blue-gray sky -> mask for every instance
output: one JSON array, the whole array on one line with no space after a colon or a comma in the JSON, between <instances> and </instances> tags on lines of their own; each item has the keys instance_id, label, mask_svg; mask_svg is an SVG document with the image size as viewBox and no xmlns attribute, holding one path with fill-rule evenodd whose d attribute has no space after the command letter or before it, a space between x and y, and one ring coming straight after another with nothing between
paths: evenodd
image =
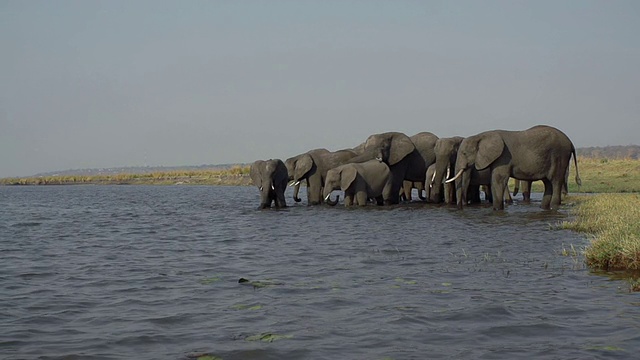
<instances>
[{"instance_id":1,"label":"blue-gray sky","mask_svg":"<svg viewBox=\"0 0 640 360\"><path fill-rule=\"evenodd\" d=\"M334 150L359 145L369 134L397 130L409 135L428 130L441 137L473 134L494 128L517 130L544 123L563 129L577 147L639 144L640 131L640 1L627 1L511 1L120 1L14 1L0 0L0 177L30 175L46 171L102 167L243 163L265 158L286 158L319 146Z\"/></svg>"}]
</instances>

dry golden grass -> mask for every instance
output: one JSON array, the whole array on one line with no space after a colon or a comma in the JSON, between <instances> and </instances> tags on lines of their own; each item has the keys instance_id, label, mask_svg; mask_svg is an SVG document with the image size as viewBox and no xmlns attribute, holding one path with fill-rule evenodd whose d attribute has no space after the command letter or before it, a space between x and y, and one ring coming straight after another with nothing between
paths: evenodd
<instances>
[{"instance_id":1,"label":"dry golden grass","mask_svg":"<svg viewBox=\"0 0 640 360\"><path fill-rule=\"evenodd\" d=\"M149 184L160 185L183 184L210 185L250 185L251 181L249 177L249 166L235 166L227 170L172 171L164 172L157 172L141 174L130 174L130 173L110 175L80 176L59 176L16 178L10 178L0 179L0 185L57 185L80 184Z\"/></svg>"}]
</instances>

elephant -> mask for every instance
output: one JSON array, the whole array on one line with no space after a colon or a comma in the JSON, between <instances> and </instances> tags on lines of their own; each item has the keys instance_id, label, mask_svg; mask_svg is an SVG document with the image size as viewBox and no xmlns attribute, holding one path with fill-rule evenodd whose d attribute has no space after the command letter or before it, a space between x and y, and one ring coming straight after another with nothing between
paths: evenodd
<instances>
[{"instance_id":1,"label":"elephant","mask_svg":"<svg viewBox=\"0 0 640 360\"><path fill-rule=\"evenodd\" d=\"M365 206L370 198L375 198L378 205L383 205L385 200L389 198L392 194L392 176L391 171L387 164L379 160L375 159L360 163L350 163L339 166L328 171L326 177L323 194L324 200L330 205L334 206L338 203L339 195L335 200L331 200L330 197L333 190L341 189L345 195L344 203L346 207L354 205Z\"/></svg>"},{"instance_id":2,"label":"elephant","mask_svg":"<svg viewBox=\"0 0 640 360\"><path fill-rule=\"evenodd\" d=\"M463 139L463 137L455 136L456 137L440 138L436 141L434 149L435 155L436 157L434 170L426 176L428 184L432 185L437 184L442 184L449 178L449 174L455 167L455 163L459 146ZM447 184L451 186L435 186L431 187L430 196L430 201L436 203L442 202L445 198L449 198L448 203L455 203L455 196L442 196L441 191L447 188L451 188L451 191L454 191L453 184Z\"/></svg>"},{"instance_id":3,"label":"elephant","mask_svg":"<svg viewBox=\"0 0 640 360\"><path fill-rule=\"evenodd\" d=\"M565 179L566 172L573 154L576 170L576 184L581 185L575 153L575 147L569 138L561 131L553 127L544 125L538 125L526 130L520 131L495 130L487 131L466 138L460 143L455 168L456 176L447 181L455 181L458 207L462 208L465 203L465 197L471 178L472 169L489 172L494 210L504 210L504 193L507 187L509 177L529 181L542 180L545 187L541 208L546 210L553 209L558 209L561 203L561 192Z\"/></svg>"},{"instance_id":4,"label":"elephant","mask_svg":"<svg viewBox=\"0 0 640 360\"><path fill-rule=\"evenodd\" d=\"M358 163L376 159L381 159L389 166L392 176L392 195L384 200L385 204L398 204L400 199L400 190L403 185L403 181L406 180L425 183L426 167L435 161L435 154L433 150L438 137L430 132L422 132L415 135L410 138L405 134L398 132L388 132L386 133L376 134L369 136L363 146L357 147L363 152L349 161L353 163Z\"/></svg>"},{"instance_id":5,"label":"elephant","mask_svg":"<svg viewBox=\"0 0 640 360\"><path fill-rule=\"evenodd\" d=\"M430 202L439 203L445 202L446 204L455 203L455 189L453 184L444 182L449 176L450 169L447 167L444 172L444 175L438 183L436 179L436 172L437 162L428 166L426 173L427 186L425 187L426 193L426 197Z\"/></svg>"},{"instance_id":6,"label":"elephant","mask_svg":"<svg viewBox=\"0 0 640 360\"><path fill-rule=\"evenodd\" d=\"M276 208L286 208L286 203L284 194L287 186L288 178L288 173L285 164L279 159L270 159L268 160L256 160L250 167L250 177L253 183L260 191L261 197L259 209L263 209L271 207L271 203L274 202Z\"/></svg>"},{"instance_id":7,"label":"elephant","mask_svg":"<svg viewBox=\"0 0 640 360\"><path fill-rule=\"evenodd\" d=\"M454 136L456 137L442 138L438 139L435 145L434 151L436 155L435 167L430 171L427 169L426 179L430 189L429 201L436 203L444 202L448 204L456 204L456 196L454 184L445 182L451 177L452 171L455 167L459 147L464 137ZM472 180L466 194L466 199L469 203L476 204L481 203L480 193L483 189L486 198L490 203L492 200L490 185L490 179L486 173L480 173L472 169ZM435 184L445 184L442 186L435 186ZM446 190L445 194L440 193Z\"/></svg>"},{"instance_id":8,"label":"elephant","mask_svg":"<svg viewBox=\"0 0 640 360\"><path fill-rule=\"evenodd\" d=\"M294 192L294 199L297 203L301 200L298 196L300 181L307 181L307 193L308 205L317 205L323 203L322 190L327 171L333 168L350 162L350 159L358 155L353 149L345 149L332 152L326 149L314 149L302 154L289 158L285 162L289 175L289 179L295 187Z\"/></svg>"}]
</instances>

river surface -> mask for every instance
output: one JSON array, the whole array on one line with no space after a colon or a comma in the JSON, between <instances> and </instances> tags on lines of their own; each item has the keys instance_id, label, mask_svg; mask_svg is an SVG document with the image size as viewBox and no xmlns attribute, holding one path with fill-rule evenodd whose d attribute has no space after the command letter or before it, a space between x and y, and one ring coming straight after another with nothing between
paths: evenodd
<instances>
[{"instance_id":1,"label":"river surface","mask_svg":"<svg viewBox=\"0 0 640 360\"><path fill-rule=\"evenodd\" d=\"M455 359L563 359L634 358L640 350L640 294L629 293L627 282L588 271L579 252L590 242L584 235L557 229L555 225L568 218L567 211L547 212L539 209L539 200L531 205L516 204L499 213L483 206L459 210L416 203L387 207L348 208L294 204L287 192L288 209L256 210L260 198L255 187L177 186L47 186L43 187L0 187L0 358L5 359L394 359L450 358Z\"/></svg>"}]
</instances>

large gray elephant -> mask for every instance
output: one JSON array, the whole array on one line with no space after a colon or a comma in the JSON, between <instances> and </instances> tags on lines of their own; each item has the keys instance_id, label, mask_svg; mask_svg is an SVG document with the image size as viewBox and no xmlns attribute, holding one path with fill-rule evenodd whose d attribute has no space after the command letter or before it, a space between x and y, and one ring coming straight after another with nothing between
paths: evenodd
<instances>
[{"instance_id":1,"label":"large gray elephant","mask_svg":"<svg viewBox=\"0 0 640 360\"><path fill-rule=\"evenodd\" d=\"M446 174L453 176L453 169L454 169L458 151L460 144L464 138L457 136L456 137L440 138L437 140L434 148L435 156L435 166L432 173L426 175L427 181L431 188L430 195L430 202L439 203L443 201L445 197L449 199L448 203L455 203L455 196L444 196L441 192L446 188L451 188L453 191L453 184L447 184L447 186L437 186L437 184L442 184L450 177Z\"/></svg>"},{"instance_id":2,"label":"large gray elephant","mask_svg":"<svg viewBox=\"0 0 640 360\"><path fill-rule=\"evenodd\" d=\"M426 184L425 189L426 193L426 197L430 202L437 203L455 204L455 189L454 184L449 183L445 183L445 181L449 176L450 169L446 167L440 180L436 180L436 171L437 163L433 163L427 168L426 175Z\"/></svg>"},{"instance_id":3,"label":"large gray elephant","mask_svg":"<svg viewBox=\"0 0 640 360\"><path fill-rule=\"evenodd\" d=\"M455 171L456 193L458 206L462 207L465 202L465 194L470 182L472 169L483 171L489 171L493 202L493 208L497 210L504 210L504 193L507 187L509 177L529 181L542 180L545 186L541 208L546 209L558 209L561 203L561 192L565 179L565 174L573 154L575 160L575 147L567 136L559 130L549 126L539 125L523 131L513 131L499 130L487 131L464 139L460 145L456 162ZM577 161L575 161L576 170L576 183L581 184L578 172Z\"/></svg>"},{"instance_id":4,"label":"large gray elephant","mask_svg":"<svg viewBox=\"0 0 640 360\"><path fill-rule=\"evenodd\" d=\"M307 181L307 193L308 205L317 205L323 203L322 188L325 181L326 174L328 170L349 162L351 158L358 156L354 150L347 149L331 152L326 149L315 149L290 158L286 160L286 166L289 173L289 179L295 187L293 196L296 202L300 201L298 194L300 182Z\"/></svg>"},{"instance_id":5,"label":"large gray elephant","mask_svg":"<svg viewBox=\"0 0 640 360\"><path fill-rule=\"evenodd\" d=\"M329 205L336 206L339 196L334 200L330 199L332 191L341 189L345 193L344 206L358 205L363 206L367 204L369 198L375 198L379 206L384 204L384 200L388 199L391 195L392 189L392 179L391 172L387 164L379 160L371 160L361 163L350 163L339 166L328 171L326 177L323 194L325 200Z\"/></svg>"},{"instance_id":6,"label":"large gray elephant","mask_svg":"<svg viewBox=\"0 0 640 360\"><path fill-rule=\"evenodd\" d=\"M250 177L254 185L258 187L261 195L260 204L259 208L263 209L271 207L272 201L277 209L286 207L286 203L284 194L287 186L288 178L287 170L285 164L279 159L271 159L269 160L256 160L250 167Z\"/></svg>"},{"instance_id":7,"label":"large gray elephant","mask_svg":"<svg viewBox=\"0 0 640 360\"><path fill-rule=\"evenodd\" d=\"M404 180L425 183L426 168L435 161L435 154L433 150L438 137L433 134L428 132L422 132L415 135L410 138L405 134L398 132L386 132L388 133L375 134L368 137L364 144L358 147L363 152L349 161L351 162L363 162L375 159L381 159L389 166L392 176L392 193L389 199L385 199L385 204L398 204L400 199L400 189L402 188Z\"/></svg>"}]
</instances>

